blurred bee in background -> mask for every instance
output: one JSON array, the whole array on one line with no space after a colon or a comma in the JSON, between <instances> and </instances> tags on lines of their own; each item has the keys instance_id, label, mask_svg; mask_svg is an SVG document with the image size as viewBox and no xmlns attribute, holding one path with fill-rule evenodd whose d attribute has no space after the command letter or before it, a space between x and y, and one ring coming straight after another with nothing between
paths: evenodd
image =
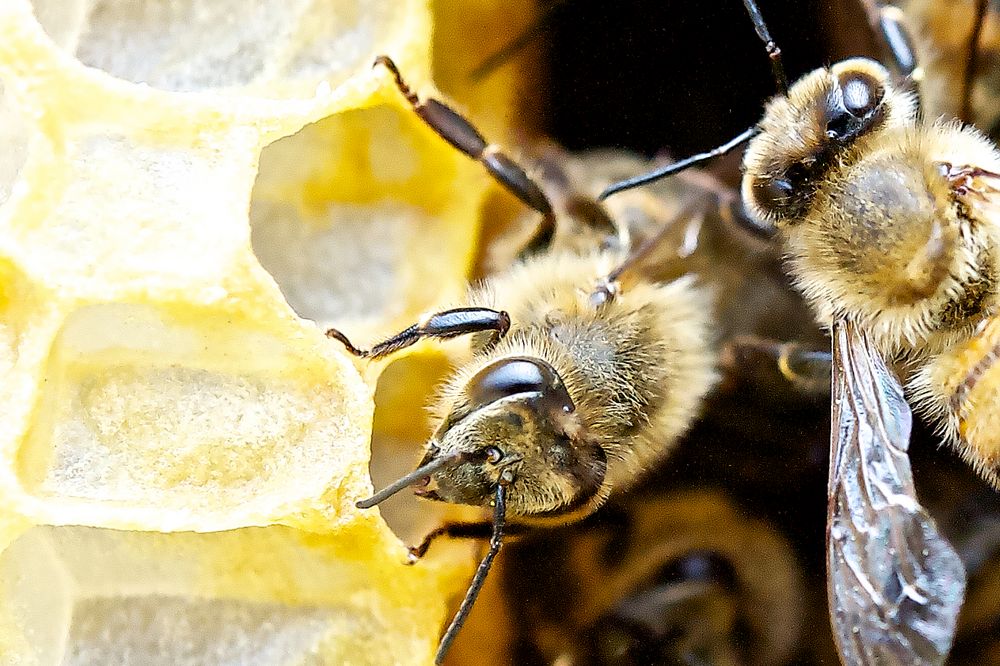
<instances>
[{"instance_id":1,"label":"blurred bee in background","mask_svg":"<svg viewBox=\"0 0 1000 666\"><path fill-rule=\"evenodd\" d=\"M989 0L905 0L892 4L881 5L873 0L865 0L869 15L878 21L880 16L895 13L896 19L906 26L908 34L913 36L912 46L920 71L916 74L924 115L929 118L941 116L960 119L973 124L989 134L995 140L1000 132L1000 6Z\"/></svg>"},{"instance_id":2,"label":"blurred bee in background","mask_svg":"<svg viewBox=\"0 0 1000 666\"><path fill-rule=\"evenodd\" d=\"M511 661L521 664L768 664L784 664L799 651L806 596L799 564L789 541L768 522L748 515L722 491L713 489L690 489L647 497L631 497L612 503L591 520L524 538L510 554L501 569L511 602L523 618L510 642L517 647Z\"/></svg>"},{"instance_id":3,"label":"blurred bee in background","mask_svg":"<svg viewBox=\"0 0 1000 666\"><path fill-rule=\"evenodd\" d=\"M696 165L750 142L744 157L743 198L749 217L780 230L792 275L824 324L832 327L834 358L828 533L829 595L837 645L846 663L941 663L950 648L963 595L965 575L961 560L917 502L907 454L911 417L898 381L885 365L880 354L906 359L910 396L918 408L936 418L942 432L975 469L996 487L1000 450L995 416L1000 380L992 371L1000 341L996 297L1000 256L997 202L1000 154L979 132L956 122L919 120L917 99L906 82L917 70L906 39L892 40L893 30L904 37L894 13L882 14L882 24L903 82L872 60L855 58L809 73L788 88L779 53L753 0L743 1L768 52L780 93L767 104L762 121L723 146L665 169L612 185L605 195Z\"/></svg>"},{"instance_id":4,"label":"blurred bee in background","mask_svg":"<svg viewBox=\"0 0 1000 666\"><path fill-rule=\"evenodd\" d=\"M488 144L465 119L436 99L421 100L409 90L392 61L382 55L376 62L390 70L399 89L423 120L454 146L482 163L501 184L542 217L507 259L514 262L471 290L466 305L434 314L367 350L356 348L342 332L332 329L327 333L360 358L381 358L423 339L471 335L471 359L446 382L436 409L439 424L417 469L357 505L369 509L408 486L420 485L415 494L431 500L493 508L492 523L453 523L442 526L410 551L418 559L438 536L490 538L490 546L455 617L442 639L437 659L440 663L472 607L507 531L573 522L592 514L613 493L626 489L662 459L695 419L718 376L717 315L710 290L691 275L692 258L725 223L717 188L704 185L687 193L679 219L662 224L663 207L641 200L627 223L620 223L591 197L578 195L552 159L548 177L567 185L554 196L556 207L525 171L496 147ZM814 359L799 348L753 337L733 343L784 359L785 375L798 380L797 368L812 371ZM769 280L789 294L782 275L771 266ZM752 305L731 296L726 301L736 309Z\"/></svg>"}]
</instances>

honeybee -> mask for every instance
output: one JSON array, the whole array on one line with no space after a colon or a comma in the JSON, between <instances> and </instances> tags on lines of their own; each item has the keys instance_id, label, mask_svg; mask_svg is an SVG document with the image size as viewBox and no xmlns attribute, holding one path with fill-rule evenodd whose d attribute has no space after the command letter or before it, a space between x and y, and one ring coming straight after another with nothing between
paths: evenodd
<instances>
[{"instance_id":1,"label":"honeybee","mask_svg":"<svg viewBox=\"0 0 1000 666\"><path fill-rule=\"evenodd\" d=\"M851 318L881 353L890 356L905 355L914 365L909 389L917 407L937 417L946 436L984 477L997 486L1000 447L989 412L972 408L992 404L1000 385L989 376L997 307L998 237L996 185L1000 183L1000 152L974 128L948 121L919 122L914 97L896 87L885 68L871 60L852 59L808 75L768 105L757 136L749 144L744 159L743 197L749 214L781 230L793 277L824 323Z\"/></svg>"},{"instance_id":2,"label":"honeybee","mask_svg":"<svg viewBox=\"0 0 1000 666\"><path fill-rule=\"evenodd\" d=\"M514 266L471 290L463 306L434 314L367 350L357 349L344 334L332 328L328 333L358 357L382 358L423 338L450 338L471 334L471 359L445 382L435 411L439 423L416 470L357 505L368 509L410 485L421 484L415 493L428 500L493 508L489 550L477 570L465 598L442 639L436 659L440 664L468 613L501 546L508 517L516 526L566 523L588 515L605 502L612 490L627 487L640 473L662 459L699 412L700 404L717 379L709 296L689 275L667 282L654 282L643 273L642 253L625 248L581 252L549 248L556 233L555 215L547 197L515 162L486 142L469 122L438 100L421 100L409 89L391 59L380 55L375 64L386 67L418 115L457 148L477 159L500 181L543 218ZM435 531L411 552L418 558L438 535L471 535L487 525L452 524Z\"/></svg>"},{"instance_id":3,"label":"honeybee","mask_svg":"<svg viewBox=\"0 0 1000 666\"><path fill-rule=\"evenodd\" d=\"M916 499L907 453L911 416L900 383L886 367L882 356L903 360L911 402L939 424L940 432L983 477L997 487L1000 446L995 408L1000 402L1000 377L994 368L1000 336L997 316L1000 153L980 132L957 121L919 119L918 97L878 62L856 57L807 74L789 87L785 84L780 55L753 0L743 0L771 59L780 93L767 104L761 122L718 149L678 163L677 167L614 185L607 194L694 165L749 142L743 161L742 197L750 218L778 229L788 260L788 271L833 337L833 398L828 517L828 586L834 633L846 663L941 663L951 644L966 582L962 563ZM913 62L902 41L894 45L897 63Z\"/></svg>"}]
</instances>

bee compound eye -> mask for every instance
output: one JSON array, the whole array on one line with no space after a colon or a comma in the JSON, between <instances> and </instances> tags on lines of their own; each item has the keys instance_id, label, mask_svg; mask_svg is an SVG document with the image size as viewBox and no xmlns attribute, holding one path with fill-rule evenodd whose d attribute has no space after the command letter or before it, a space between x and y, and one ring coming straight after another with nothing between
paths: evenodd
<instances>
[{"instance_id":1,"label":"bee compound eye","mask_svg":"<svg viewBox=\"0 0 1000 666\"><path fill-rule=\"evenodd\" d=\"M857 118L861 118L872 112L881 101L884 94L884 90L881 84L869 74L859 71L849 71L841 74L838 81L841 91L844 108L848 113Z\"/></svg>"},{"instance_id":2,"label":"bee compound eye","mask_svg":"<svg viewBox=\"0 0 1000 666\"><path fill-rule=\"evenodd\" d=\"M529 359L519 358L506 358L485 367L469 380L469 396L474 406L483 406L508 396L524 393L541 392L546 384L546 378L541 366Z\"/></svg>"},{"instance_id":3,"label":"bee compound eye","mask_svg":"<svg viewBox=\"0 0 1000 666\"><path fill-rule=\"evenodd\" d=\"M467 390L471 409L477 409L506 397L532 394L561 404L572 404L556 371L547 363L541 359L526 357L507 357L499 360L483 368L468 381Z\"/></svg>"},{"instance_id":4,"label":"bee compound eye","mask_svg":"<svg viewBox=\"0 0 1000 666\"><path fill-rule=\"evenodd\" d=\"M504 453L498 448L494 446L488 446L484 452L486 461L491 464L496 464L504 458Z\"/></svg>"},{"instance_id":5,"label":"bee compound eye","mask_svg":"<svg viewBox=\"0 0 1000 666\"><path fill-rule=\"evenodd\" d=\"M794 192L794 186L789 179L782 177L763 177L754 182L752 189L755 201L760 208L769 213L778 211L787 206Z\"/></svg>"}]
</instances>

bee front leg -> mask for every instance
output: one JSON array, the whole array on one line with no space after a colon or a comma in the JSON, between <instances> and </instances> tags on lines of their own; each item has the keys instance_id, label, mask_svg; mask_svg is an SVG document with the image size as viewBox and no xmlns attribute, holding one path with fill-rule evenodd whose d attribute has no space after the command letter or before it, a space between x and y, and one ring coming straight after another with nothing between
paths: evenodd
<instances>
[{"instance_id":1,"label":"bee front leg","mask_svg":"<svg viewBox=\"0 0 1000 666\"><path fill-rule=\"evenodd\" d=\"M476 307L466 307L447 310L429 315L417 323L366 350L355 347L347 337L339 330L332 328L327 331L326 336L341 342L350 353L359 357L374 359L382 358L402 349L408 347L425 338L449 339L463 335L487 331L494 331L494 340L498 340L506 334L510 326L510 318L506 312Z\"/></svg>"},{"instance_id":2,"label":"bee front leg","mask_svg":"<svg viewBox=\"0 0 1000 666\"><path fill-rule=\"evenodd\" d=\"M937 163L938 168L943 176L948 180L949 185L954 192L962 196L974 196L982 200L986 200L988 196L997 194L1000 181L1000 174L982 168L969 165L954 165L948 162Z\"/></svg>"},{"instance_id":3,"label":"bee front leg","mask_svg":"<svg viewBox=\"0 0 1000 666\"><path fill-rule=\"evenodd\" d=\"M485 520L472 522L447 522L428 533L420 543L409 548L408 564L414 564L425 555L433 542L442 537L453 539L475 539L480 540L492 537L493 523ZM505 532L507 536L515 536L522 535L530 530L527 525L516 523L506 526Z\"/></svg>"}]
</instances>

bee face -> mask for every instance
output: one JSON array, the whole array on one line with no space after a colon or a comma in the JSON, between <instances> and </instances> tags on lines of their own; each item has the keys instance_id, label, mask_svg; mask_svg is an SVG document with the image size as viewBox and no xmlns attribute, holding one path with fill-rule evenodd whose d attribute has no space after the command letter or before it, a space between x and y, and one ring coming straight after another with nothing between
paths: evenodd
<instances>
[{"instance_id":1,"label":"bee face","mask_svg":"<svg viewBox=\"0 0 1000 666\"><path fill-rule=\"evenodd\" d=\"M559 514L586 505L602 487L608 462L602 448L588 439L571 398L556 371L540 358L510 356L491 362L469 378L455 395L446 417L435 435L423 465L441 456L454 457L455 464L445 466L431 476L437 487L416 491L422 497L446 502L484 506L489 503L498 484L508 485L508 505L512 511L526 515Z\"/></svg>"},{"instance_id":2,"label":"bee face","mask_svg":"<svg viewBox=\"0 0 1000 666\"><path fill-rule=\"evenodd\" d=\"M771 101L760 124L761 132L750 144L744 158L743 196L748 212L760 222L780 227L791 224L803 217L809 209L816 193L829 171L847 158L851 149L861 140L887 128L902 126L913 118L916 112L915 103L909 95L893 89L888 71L876 62L856 57L808 74L793 85L786 96L780 96Z\"/></svg>"}]
</instances>

